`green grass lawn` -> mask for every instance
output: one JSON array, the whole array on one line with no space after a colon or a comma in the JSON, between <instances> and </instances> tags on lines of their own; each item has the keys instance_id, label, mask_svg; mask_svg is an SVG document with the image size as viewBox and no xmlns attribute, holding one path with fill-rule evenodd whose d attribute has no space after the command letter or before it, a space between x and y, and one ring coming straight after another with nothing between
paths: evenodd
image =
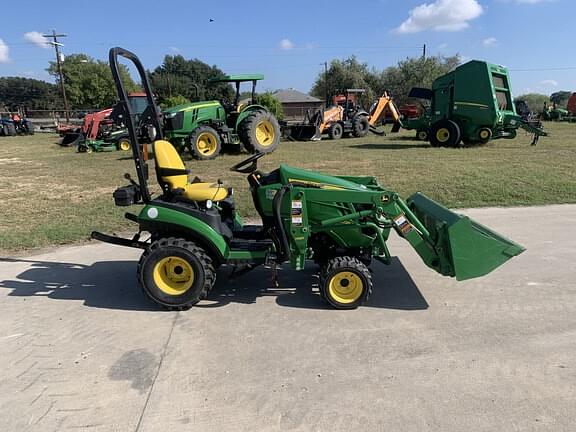
<instances>
[{"instance_id":1,"label":"green grass lawn","mask_svg":"<svg viewBox=\"0 0 576 432\"><path fill-rule=\"evenodd\" d=\"M260 160L261 169L270 171L282 163L332 174L376 176L383 185L405 197L418 190L449 207L536 205L576 202L576 124L546 123L546 129L552 136L540 140L537 146L530 146L530 137L521 132L516 140L499 140L482 147L462 149L433 148L413 138L413 131L381 137L372 135L362 139L325 140L320 142L283 142L276 152ZM120 152L80 154L71 148L57 146L58 136L38 134L31 137L0 137L0 195L2 209L0 223L0 251L11 253L33 248L82 241L93 230L116 232L131 230L135 226L122 217L127 208L115 208L112 197L113 189L126 183L122 176L134 169L129 154ZM230 172L228 168L248 155L223 155L211 161L186 160L193 175L208 180L220 179L235 188L237 205L243 216L255 216L244 175Z\"/></svg>"}]
</instances>

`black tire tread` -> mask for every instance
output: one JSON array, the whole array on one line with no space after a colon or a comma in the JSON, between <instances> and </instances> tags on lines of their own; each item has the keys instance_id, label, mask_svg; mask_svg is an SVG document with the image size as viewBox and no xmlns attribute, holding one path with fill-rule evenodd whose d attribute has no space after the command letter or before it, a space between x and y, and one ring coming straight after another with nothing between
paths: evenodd
<instances>
[{"instance_id":1,"label":"black tire tread","mask_svg":"<svg viewBox=\"0 0 576 432\"><path fill-rule=\"evenodd\" d=\"M328 275L332 272L339 269L351 269L363 275L367 281L367 288L363 298L361 299L359 303L351 307L338 307L344 309L353 309L367 302L371 295L373 290L373 286L372 275L368 267L357 258L349 256L338 256L327 261L325 265L321 267L320 276L320 294L323 300L335 307L337 306L330 302L327 298L324 291L328 281Z\"/></svg>"},{"instance_id":2,"label":"black tire tread","mask_svg":"<svg viewBox=\"0 0 576 432\"><path fill-rule=\"evenodd\" d=\"M221 153L222 149L222 141L217 131L213 128L209 126L200 126L194 130L189 137L189 150L192 155L195 159L202 160L210 160L215 158ZM195 142L197 138L200 134L205 132L209 132L215 136L217 144L217 149L214 154L210 156L206 156L198 152L196 147Z\"/></svg>"},{"instance_id":3,"label":"black tire tread","mask_svg":"<svg viewBox=\"0 0 576 432\"><path fill-rule=\"evenodd\" d=\"M178 311L187 310L200 301L205 298L214 285L216 278L216 271L213 264L213 261L204 250L193 242L187 240L182 238L172 237L166 237L153 242L145 251L140 258L137 268L138 281L141 289L147 297L156 303L161 305L168 310ZM144 262L151 253L156 250L165 247L179 247L187 250L196 256L202 264L205 272L205 283L198 297L192 299L184 304L176 305L168 305L164 303L160 303L157 299L153 298L144 287L143 274L143 270Z\"/></svg>"},{"instance_id":4,"label":"black tire tread","mask_svg":"<svg viewBox=\"0 0 576 432\"><path fill-rule=\"evenodd\" d=\"M238 128L238 133L240 140L248 152L252 154L257 153L271 153L279 146L281 133L279 124L277 119L271 112L260 110L255 110L248 115L241 123ZM263 149L256 141L255 134L250 133L256 126L258 122L262 117L264 117L271 122L275 130L275 142L271 145Z\"/></svg>"}]
</instances>

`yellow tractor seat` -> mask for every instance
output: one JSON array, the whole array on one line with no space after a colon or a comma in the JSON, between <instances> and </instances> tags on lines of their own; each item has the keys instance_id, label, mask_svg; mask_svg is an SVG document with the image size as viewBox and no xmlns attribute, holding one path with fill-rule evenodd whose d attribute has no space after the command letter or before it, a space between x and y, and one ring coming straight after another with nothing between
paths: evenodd
<instances>
[{"instance_id":1,"label":"yellow tractor seat","mask_svg":"<svg viewBox=\"0 0 576 432\"><path fill-rule=\"evenodd\" d=\"M199 182L193 183L188 183L188 171L178 153L171 143L165 140L158 140L154 142L153 148L158 181L164 190L192 201L204 201L209 200L216 201L220 201L228 197L228 190L224 185L216 183Z\"/></svg>"}]
</instances>

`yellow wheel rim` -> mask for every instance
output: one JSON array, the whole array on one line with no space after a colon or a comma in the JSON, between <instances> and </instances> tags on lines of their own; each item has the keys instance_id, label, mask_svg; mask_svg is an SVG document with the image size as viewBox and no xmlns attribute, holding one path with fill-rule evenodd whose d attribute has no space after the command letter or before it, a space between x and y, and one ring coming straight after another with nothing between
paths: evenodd
<instances>
[{"instance_id":1,"label":"yellow wheel rim","mask_svg":"<svg viewBox=\"0 0 576 432\"><path fill-rule=\"evenodd\" d=\"M130 141L126 140L121 140L119 144L119 146L120 150L125 151L126 151L130 150L131 146L131 145Z\"/></svg>"},{"instance_id":2,"label":"yellow wheel rim","mask_svg":"<svg viewBox=\"0 0 576 432\"><path fill-rule=\"evenodd\" d=\"M439 142L444 143L448 141L450 137L450 131L446 128L440 128L436 133L436 137Z\"/></svg>"},{"instance_id":3,"label":"yellow wheel rim","mask_svg":"<svg viewBox=\"0 0 576 432\"><path fill-rule=\"evenodd\" d=\"M166 294L174 296L181 295L191 288L194 282L194 271L191 265L185 260L179 257L171 256L162 259L154 266L153 275L154 282L160 290Z\"/></svg>"},{"instance_id":4,"label":"yellow wheel rim","mask_svg":"<svg viewBox=\"0 0 576 432\"><path fill-rule=\"evenodd\" d=\"M199 135L196 141L196 147L201 154L205 156L210 156L214 155L217 150L217 142L216 138L212 133L208 132L204 132Z\"/></svg>"},{"instance_id":5,"label":"yellow wheel rim","mask_svg":"<svg viewBox=\"0 0 576 432\"><path fill-rule=\"evenodd\" d=\"M352 272L343 271L338 273L331 278L329 282L328 289L330 297L337 302L343 304L349 304L358 300L363 293L364 287L362 280L358 275Z\"/></svg>"},{"instance_id":6,"label":"yellow wheel rim","mask_svg":"<svg viewBox=\"0 0 576 432\"><path fill-rule=\"evenodd\" d=\"M489 138L490 136L490 132L487 130L482 130L480 133L480 138L484 140Z\"/></svg>"},{"instance_id":7,"label":"yellow wheel rim","mask_svg":"<svg viewBox=\"0 0 576 432\"><path fill-rule=\"evenodd\" d=\"M275 139L275 132L274 128L272 124L269 120L262 120L256 127L256 138L258 142L261 146L267 147L273 144Z\"/></svg>"}]
</instances>

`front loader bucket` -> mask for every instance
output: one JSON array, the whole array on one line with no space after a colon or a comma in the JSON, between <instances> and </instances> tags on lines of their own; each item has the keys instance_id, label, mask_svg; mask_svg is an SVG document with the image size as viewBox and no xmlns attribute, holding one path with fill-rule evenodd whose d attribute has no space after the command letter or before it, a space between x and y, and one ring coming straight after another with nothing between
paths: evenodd
<instances>
[{"instance_id":1,"label":"front loader bucket","mask_svg":"<svg viewBox=\"0 0 576 432\"><path fill-rule=\"evenodd\" d=\"M316 141L321 139L321 135L320 130L316 125L310 124L302 124L298 125L294 125L290 126L290 136L293 140L302 141Z\"/></svg>"},{"instance_id":2,"label":"front loader bucket","mask_svg":"<svg viewBox=\"0 0 576 432\"><path fill-rule=\"evenodd\" d=\"M407 200L407 204L415 215L429 232L432 243L440 259L440 272L450 276L455 276L457 280L466 280L486 275L512 258L523 252L525 248L467 217L453 212L420 193L416 193Z\"/></svg>"},{"instance_id":3,"label":"front loader bucket","mask_svg":"<svg viewBox=\"0 0 576 432\"><path fill-rule=\"evenodd\" d=\"M70 147L78 145L80 142L84 140L84 135L81 133L66 133L62 138L60 144L62 146L66 147Z\"/></svg>"}]
</instances>

